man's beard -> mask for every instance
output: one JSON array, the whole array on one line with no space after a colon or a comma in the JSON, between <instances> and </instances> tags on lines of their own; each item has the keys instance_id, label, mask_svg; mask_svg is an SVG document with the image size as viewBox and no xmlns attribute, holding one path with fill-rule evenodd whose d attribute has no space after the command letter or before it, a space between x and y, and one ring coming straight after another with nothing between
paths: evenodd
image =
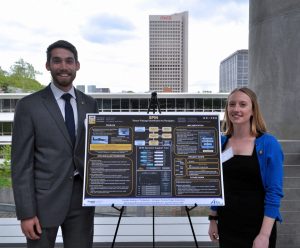
<instances>
[{"instance_id":1,"label":"man's beard","mask_svg":"<svg viewBox=\"0 0 300 248\"><path fill-rule=\"evenodd\" d=\"M51 73L53 82L58 86L64 87L68 87L68 86L72 85L73 82L76 76L76 72L72 73L68 73L68 77L64 78L59 76L58 77L59 73Z\"/></svg>"}]
</instances>

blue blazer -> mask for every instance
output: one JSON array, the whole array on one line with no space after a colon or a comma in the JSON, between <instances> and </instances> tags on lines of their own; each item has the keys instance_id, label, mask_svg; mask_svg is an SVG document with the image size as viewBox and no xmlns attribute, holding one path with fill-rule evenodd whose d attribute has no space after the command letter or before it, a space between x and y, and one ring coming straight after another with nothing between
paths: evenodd
<instances>
[{"instance_id":1,"label":"blue blazer","mask_svg":"<svg viewBox=\"0 0 300 248\"><path fill-rule=\"evenodd\" d=\"M280 213L280 202L283 195L283 164L284 156L280 145L276 138L269 134L265 133L259 137L255 141L255 147L260 167L262 181L265 191L264 215L279 221L281 222L282 220ZM227 141L228 137L227 136L221 136L222 147ZM212 207L211 210L217 210L217 207Z\"/></svg>"}]
</instances>

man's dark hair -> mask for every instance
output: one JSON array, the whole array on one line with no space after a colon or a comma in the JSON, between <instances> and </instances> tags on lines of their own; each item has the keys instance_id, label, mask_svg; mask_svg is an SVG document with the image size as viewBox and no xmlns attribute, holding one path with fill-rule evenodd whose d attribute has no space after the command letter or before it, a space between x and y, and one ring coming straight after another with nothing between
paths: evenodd
<instances>
[{"instance_id":1,"label":"man's dark hair","mask_svg":"<svg viewBox=\"0 0 300 248\"><path fill-rule=\"evenodd\" d=\"M47 63L49 63L51 58L51 51L56 48L63 48L68 50L73 53L74 57L76 62L78 62L78 53L76 47L67 41L63 40L59 40L48 46L46 53L47 53Z\"/></svg>"}]
</instances>

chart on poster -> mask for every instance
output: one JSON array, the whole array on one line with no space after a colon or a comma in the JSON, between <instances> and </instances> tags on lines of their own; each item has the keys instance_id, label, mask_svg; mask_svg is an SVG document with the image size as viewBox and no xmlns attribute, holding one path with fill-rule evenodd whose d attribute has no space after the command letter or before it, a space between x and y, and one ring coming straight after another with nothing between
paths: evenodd
<instances>
[{"instance_id":1,"label":"chart on poster","mask_svg":"<svg viewBox=\"0 0 300 248\"><path fill-rule=\"evenodd\" d=\"M220 153L220 124L218 114L174 112L161 114L133 113L111 113L87 114L86 125L87 130L86 135L85 170L83 201L83 206L109 206L113 205L128 206L186 206L195 204L204 206L219 205L224 205L224 201L221 158Z\"/></svg>"}]
</instances>

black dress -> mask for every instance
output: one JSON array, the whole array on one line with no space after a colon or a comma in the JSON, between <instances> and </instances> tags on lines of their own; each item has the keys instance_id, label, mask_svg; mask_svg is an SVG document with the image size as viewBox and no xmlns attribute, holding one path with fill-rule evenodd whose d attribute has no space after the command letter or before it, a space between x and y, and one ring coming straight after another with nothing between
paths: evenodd
<instances>
[{"instance_id":1,"label":"black dress","mask_svg":"<svg viewBox=\"0 0 300 248\"><path fill-rule=\"evenodd\" d=\"M220 248L252 248L253 242L255 238L259 233L264 215L264 200L265 192L262 182L256 150L254 149L252 156L236 155L227 161L223 163L223 173L225 202L225 206L218 208L218 213L219 219L218 223L219 239ZM276 242L276 225L275 223L270 238L269 248L275 248Z\"/></svg>"}]
</instances>

